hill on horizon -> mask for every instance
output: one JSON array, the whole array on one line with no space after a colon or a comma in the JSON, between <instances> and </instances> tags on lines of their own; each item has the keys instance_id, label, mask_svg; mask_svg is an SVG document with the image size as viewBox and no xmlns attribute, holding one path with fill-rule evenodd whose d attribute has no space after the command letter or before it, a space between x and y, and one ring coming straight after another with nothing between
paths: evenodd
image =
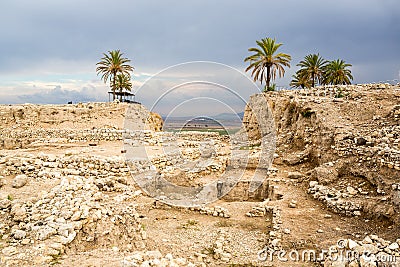
<instances>
[{"instance_id":1,"label":"hill on horizon","mask_svg":"<svg viewBox=\"0 0 400 267\"><path fill-rule=\"evenodd\" d=\"M175 117L171 116L169 117L165 116L161 116L164 121L168 119L169 120L175 120L184 121L197 119L198 120L202 119L215 120L223 120L234 121L238 120L242 121L243 120L244 112L241 112L237 113L221 113L216 115L206 116L179 116Z\"/></svg>"}]
</instances>

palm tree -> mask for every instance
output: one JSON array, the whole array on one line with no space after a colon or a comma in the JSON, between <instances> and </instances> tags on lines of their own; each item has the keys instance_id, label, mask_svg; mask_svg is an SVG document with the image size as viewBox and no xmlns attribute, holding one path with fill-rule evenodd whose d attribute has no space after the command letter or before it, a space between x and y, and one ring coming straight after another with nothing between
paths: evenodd
<instances>
[{"instance_id":1,"label":"palm tree","mask_svg":"<svg viewBox=\"0 0 400 267\"><path fill-rule=\"evenodd\" d=\"M270 81L275 79L277 70L279 74L279 77L283 77L285 73L284 67L290 67L291 56L287 54L283 53L277 53L277 51L283 43L276 43L274 39L269 38L265 38L258 41L256 41L258 47L248 49L249 52L254 52L254 54L244 59L245 62L249 61L250 65L246 69L246 71L253 69L251 75L253 76L254 82L258 80L262 83L265 79L267 89L270 88Z\"/></svg>"},{"instance_id":2,"label":"palm tree","mask_svg":"<svg viewBox=\"0 0 400 267\"><path fill-rule=\"evenodd\" d=\"M351 80L353 80L353 77L350 70L346 68L353 66L351 64L345 63L345 61L338 59L336 60L331 61L326 65L325 70L325 74L324 83L327 84L339 85L340 84L351 84Z\"/></svg>"},{"instance_id":3,"label":"palm tree","mask_svg":"<svg viewBox=\"0 0 400 267\"><path fill-rule=\"evenodd\" d=\"M124 74L119 74L116 76L115 83L115 87L113 91L114 93L117 89L121 93L120 96L120 101L122 101L122 93L125 91L123 90L130 91L132 90L132 84L131 80L129 76Z\"/></svg>"},{"instance_id":4,"label":"palm tree","mask_svg":"<svg viewBox=\"0 0 400 267\"><path fill-rule=\"evenodd\" d=\"M303 88L311 88L311 80L306 73L301 70L298 70L295 75L292 75L293 78L291 82L290 81L290 86L294 87Z\"/></svg>"},{"instance_id":5,"label":"palm tree","mask_svg":"<svg viewBox=\"0 0 400 267\"><path fill-rule=\"evenodd\" d=\"M102 79L106 84L109 79L110 81L110 86L112 90L113 94L113 100L115 100L116 78L119 73L126 75L130 78L130 72L134 69L130 64L129 66L130 60L123 57L123 53L120 52L120 50L114 50L112 51L108 51L108 54L104 53L104 57L95 65L97 65L96 72L97 70L97 75L102 74Z\"/></svg>"},{"instance_id":6,"label":"palm tree","mask_svg":"<svg viewBox=\"0 0 400 267\"><path fill-rule=\"evenodd\" d=\"M302 74L307 76L311 81L311 87L314 87L317 81L322 84L323 78L323 74L324 68L328 61L324 60L319 54L308 54L300 63L296 65L302 68L301 69Z\"/></svg>"}]
</instances>

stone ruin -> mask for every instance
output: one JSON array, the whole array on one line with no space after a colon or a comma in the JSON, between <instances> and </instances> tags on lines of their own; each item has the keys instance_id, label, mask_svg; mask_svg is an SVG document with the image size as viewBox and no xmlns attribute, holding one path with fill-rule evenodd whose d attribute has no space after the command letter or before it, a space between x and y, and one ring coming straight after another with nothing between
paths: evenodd
<instances>
[{"instance_id":1,"label":"stone ruin","mask_svg":"<svg viewBox=\"0 0 400 267\"><path fill-rule=\"evenodd\" d=\"M306 193L311 201L319 202L326 210L352 220L378 221L395 229L399 221L400 181L400 149L399 145L400 87L383 84L369 85L327 86L304 90L289 90L259 94L251 97L245 111L242 130L231 136L221 136L216 133L188 132L175 133L162 131L162 120L160 116L147 110L143 106L120 103L92 103L72 105L36 105L0 106L0 206L1 262L9 266L40 266L58 263L74 266L67 256L79 255L84 251L102 254L109 258L116 257L118 263L124 266L223 266L237 262L251 266L264 266L256 258L238 257L230 247L234 236L230 231L218 231L210 248L186 257L172 255L174 250L159 252L156 246L150 247L143 210L138 209L145 196L155 197L153 209L195 214L231 221L238 211L223 207L225 203L253 202L252 208L241 214L250 220L261 217L265 222L265 248L275 251L286 247L293 233L288 228L288 214L303 204L296 199L285 202L291 196L281 189L290 184ZM316 263L327 266L399 266L381 264L378 258L400 256L398 235L384 239L373 233L363 236L326 241L331 245L335 244L327 258ZM334 261L336 253L341 250L372 253L374 260L367 262L363 257L345 262ZM197 222L189 221L184 225L188 229ZM219 199L218 205L206 205ZM273 262L278 266L286 266L278 262ZM187 207L182 210L175 205Z\"/></svg>"},{"instance_id":2,"label":"stone ruin","mask_svg":"<svg viewBox=\"0 0 400 267\"><path fill-rule=\"evenodd\" d=\"M95 242L99 247L118 240L120 249L132 251L143 251L147 239L141 219L135 207L135 201L144 194L151 196L156 192L155 199L172 204L191 206L190 210L205 215L224 218L230 218L229 210L219 206L209 207L205 205L222 197L224 201L257 201L265 199L271 193L266 179L268 168L261 166L262 146L249 151L243 132L237 137L222 136L212 132L162 132L162 120L160 116L147 110L141 105L107 103L89 103L73 105L38 105L0 106L0 133L0 215L1 234L8 243L2 250L2 260L9 265L22 265L31 264L35 266L57 262L62 255L82 250L82 242ZM150 262L174 264L178 266L195 266L184 258L175 259L170 253L165 256L142 252L122 259L123 264L135 266L139 262L146 264ZM168 183L192 190L189 196L175 190L169 192ZM216 248L218 258L229 259L228 254ZM260 171L254 180L253 174L258 167ZM227 174L223 181L217 178ZM178 202L183 196L185 202Z\"/></svg>"}]
</instances>

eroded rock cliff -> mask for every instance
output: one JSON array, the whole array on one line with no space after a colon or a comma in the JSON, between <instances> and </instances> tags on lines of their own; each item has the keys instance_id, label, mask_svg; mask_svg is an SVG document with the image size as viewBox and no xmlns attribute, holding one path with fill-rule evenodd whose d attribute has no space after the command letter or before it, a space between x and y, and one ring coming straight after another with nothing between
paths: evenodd
<instances>
[{"instance_id":1,"label":"eroded rock cliff","mask_svg":"<svg viewBox=\"0 0 400 267\"><path fill-rule=\"evenodd\" d=\"M398 222L400 218L398 206L400 202L400 128L399 124L400 116L400 92L399 87L387 85L349 85L351 86L322 87L309 90L292 90L259 94L251 97L244 116L244 123L249 139L256 143L271 129L267 120L273 120L277 138L274 165L281 166L295 166L306 171L302 183L313 197L325 203L330 209L347 215L371 217Z\"/></svg>"}]
</instances>

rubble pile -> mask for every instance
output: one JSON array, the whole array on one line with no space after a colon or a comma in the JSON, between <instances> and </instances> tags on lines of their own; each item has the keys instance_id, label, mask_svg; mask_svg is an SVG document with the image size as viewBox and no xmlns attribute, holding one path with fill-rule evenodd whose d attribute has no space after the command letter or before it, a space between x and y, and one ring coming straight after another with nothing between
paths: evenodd
<instances>
[{"instance_id":1,"label":"rubble pile","mask_svg":"<svg viewBox=\"0 0 400 267\"><path fill-rule=\"evenodd\" d=\"M348 216L360 216L361 214L362 206L355 201L351 201L352 196L356 195L358 192L356 189L349 187L347 192L345 193L323 185L317 184L319 183L315 181L311 181L309 186L308 193L313 196L313 198L325 203L328 208L338 213L342 213Z\"/></svg>"},{"instance_id":2,"label":"rubble pile","mask_svg":"<svg viewBox=\"0 0 400 267\"><path fill-rule=\"evenodd\" d=\"M139 215L135 210L135 205L114 205L114 203L134 199L141 194L141 191L134 191L121 180L108 177L106 182L96 176L84 176L61 173L58 184L48 191L40 191L36 197L25 200L2 196L0 202L0 207L3 218L7 218L7 223L3 223L1 228L3 239L7 239L9 246L2 249L5 261L9 263L29 261L34 258L34 263L38 265L50 262L65 251L67 245L72 245L77 235L84 235L87 242L92 242L96 239L107 238L108 233L112 232L114 228L123 223L127 239L136 244L134 248L139 249L144 245L139 243L143 238L143 230L139 221ZM102 193L106 186L108 192L122 192L114 198ZM25 175L19 175L13 180L33 179ZM102 225L102 233L97 232L98 224ZM12 187L20 188L30 181L25 181L24 184ZM55 179L51 176L46 179Z\"/></svg>"},{"instance_id":3,"label":"rubble pile","mask_svg":"<svg viewBox=\"0 0 400 267\"><path fill-rule=\"evenodd\" d=\"M219 206L211 207L204 206L202 207L197 207L189 208L189 210L191 210L199 212L200 214L209 215L215 217L230 218L231 216L228 210L225 208Z\"/></svg>"},{"instance_id":4,"label":"rubble pile","mask_svg":"<svg viewBox=\"0 0 400 267\"><path fill-rule=\"evenodd\" d=\"M121 263L124 267L148 266L162 267L165 266L190 267L197 266L184 258L174 258L172 254L169 253L163 256L160 251L139 251L125 257L124 258Z\"/></svg>"},{"instance_id":5,"label":"rubble pile","mask_svg":"<svg viewBox=\"0 0 400 267\"><path fill-rule=\"evenodd\" d=\"M399 266L398 259L400 255L400 239L397 239L396 242L391 242L379 237L376 235L367 235L363 240L357 241L350 239L343 239L338 241L336 245L331 247L328 252L327 258L324 262L324 267L339 266L367 266Z\"/></svg>"}]
</instances>

